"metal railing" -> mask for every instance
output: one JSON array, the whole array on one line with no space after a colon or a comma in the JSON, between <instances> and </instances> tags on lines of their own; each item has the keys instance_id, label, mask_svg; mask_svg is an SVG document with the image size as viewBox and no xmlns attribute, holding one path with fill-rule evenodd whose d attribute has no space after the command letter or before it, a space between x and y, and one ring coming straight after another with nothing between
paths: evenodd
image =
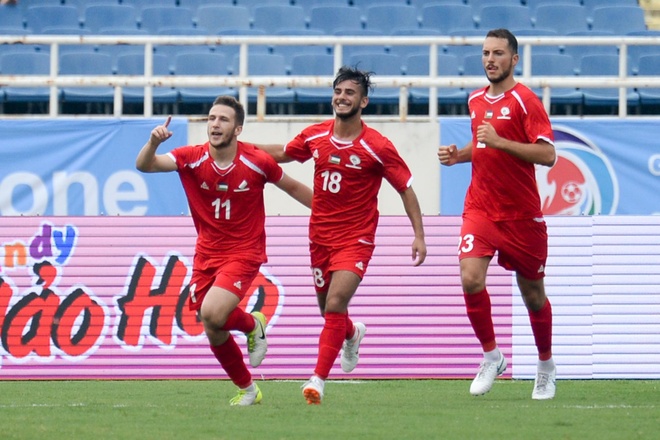
<instances>
[{"instance_id":1,"label":"metal railing","mask_svg":"<svg viewBox=\"0 0 660 440\"><path fill-rule=\"evenodd\" d=\"M405 120L408 116L408 90L412 87L430 87L428 117L434 120L438 114L437 86L471 89L485 86L485 76L437 76L438 50L442 46L474 45L478 54L484 37L436 37L416 36L412 37L368 36L187 36L57 36L47 35L11 36L0 36L0 44L30 44L50 46L50 75L0 75L0 86L34 87L39 86L50 86L49 116L58 116L59 91L62 87L79 86L114 86L113 112L116 117L123 114L122 87L144 87L144 116L153 116L153 87L217 87L222 86L238 88L239 99L247 109L247 88L258 87L256 111L257 120L266 118L266 87L331 87L333 76L249 76L248 49L251 45L269 46L286 45L319 45L333 48L335 71L342 65L343 47L353 45L396 46L429 46L430 72L428 76L381 76L376 73L372 78L377 87L400 87L399 118ZM555 87L597 88L619 88L618 115L627 116L626 88L660 87L660 76L628 76L627 48L631 45L660 45L660 37L546 37L519 37L523 68L520 80L528 86L543 88L543 104L549 110L551 89ZM539 46L567 46L572 45L616 45L619 49L619 73L615 76L583 76L563 77L531 75L533 50ZM180 45L239 46L239 67L237 76L153 76L153 45ZM81 76L59 74L59 45L144 45L145 75L115 75Z\"/></svg>"}]
</instances>

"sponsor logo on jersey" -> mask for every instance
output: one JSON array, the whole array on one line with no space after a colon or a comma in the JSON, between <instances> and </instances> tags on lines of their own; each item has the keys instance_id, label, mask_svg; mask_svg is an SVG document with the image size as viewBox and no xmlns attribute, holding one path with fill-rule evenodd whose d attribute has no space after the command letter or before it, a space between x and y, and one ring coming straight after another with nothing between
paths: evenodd
<instances>
[{"instance_id":1,"label":"sponsor logo on jersey","mask_svg":"<svg viewBox=\"0 0 660 440\"><path fill-rule=\"evenodd\" d=\"M361 169L361 165L360 167L361 161L358 155L350 155L349 159L351 163L350 164L346 164L346 167L351 168L357 169Z\"/></svg>"},{"instance_id":2,"label":"sponsor logo on jersey","mask_svg":"<svg viewBox=\"0 0 660 440\"><path fill-rule=\"evenodd\" d=\"M357 262L355 265L355 267L362 271L364 271L364 266L363 262Z\"/></svg>"},{"instance_id":3,"label":"sponsor logo on jersey","mask_svg":"<svg viewBox=\"0 0 660 440\"><path fill-rule=\"evenodd\" d=\"M510 110L508 107L504 106L500 109L500 111L501 115L496 118L501 120L503 119L508 120L510 120L511 119L510 114Z\"/></svg>"},{"instance_id":4,"label":"sponsor logo on jersey","mask_svg":"<svg viewBox=\"0 0 660 440\"><path fill-rule=\"evenodd\" d=\"M209 188L208 184L204 181L201 185L200 188L205 190L209 190Z\"/></svg>"},{"instance_id":5,"label":"sponsor logo on jersey","mask_svg":"<svg viewBox=\"0 0 660 440\"><path fill-rule=\"evenodd\" d=\"M235 288L236 287L240 292L242 285L242 284L240 280L238 281L237 281L233 284Z\"/></svg>"},{"instance_id":6,"label":"sponsor logo on jersey","mask_svg":"<svg viewBox=\"0 0 660 440\"><path fill-rule=\"evenodd\" d=\"M537 167L536 172L537 183L541 200L543 214L568 215L584 215L615 214L618 205L619 191L617 177L608 159L602 152L599 147L581 133L566 127L557 126L553 128L557 158L556 164L552 168L544 167Z\"/></svg>"}]
</instances>

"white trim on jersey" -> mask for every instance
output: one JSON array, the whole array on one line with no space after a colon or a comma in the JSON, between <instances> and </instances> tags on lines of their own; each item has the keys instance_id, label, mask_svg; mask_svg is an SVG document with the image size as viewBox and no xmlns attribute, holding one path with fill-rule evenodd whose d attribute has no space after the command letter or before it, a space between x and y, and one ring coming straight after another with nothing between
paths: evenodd
<instances>
[{"instance_id":1,"label":"white trim on jersey","mask_svg":"<svg viewBox=\"0 0 660 440\"><path fill-rule=\"evenodd\" d=\"M260 168L252 162L242 155L240 155L239 160L249 168L265 177L267 177L266 173Z\"/></svg>"}]
</instances>

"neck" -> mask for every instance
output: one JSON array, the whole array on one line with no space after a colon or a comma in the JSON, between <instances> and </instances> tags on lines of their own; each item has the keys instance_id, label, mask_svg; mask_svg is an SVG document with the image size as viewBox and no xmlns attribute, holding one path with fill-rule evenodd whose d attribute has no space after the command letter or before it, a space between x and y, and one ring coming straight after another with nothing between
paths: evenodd
<instances>
[{"instance_id":1,"label":"neck","mask_svg":"<svg viewBox=\"0 0 660 440\"><path fill-rule=\"evenodd\" d=\"M229 165L234 159L236 155L237 149L237 142L235 139L228 144L223 144L218 146L214 146L209 143L209 151L211 156L217 164L221 167L225 167Z\"/></svg>"},{"instance_id":2,"label":"neck","mask_svg":"<svg viewBox=\"0 0 660 440\"><path fill-rule=\"evenodd\" d=\"M362 131L363 126L362 121L360 115L357 114L347 119L335 118L333 133L335 137L341 140L345 140L349 141L353 140L359 136Z\"/></svg>"},{"instance_id":3,"label":"neck","mask_svg":"<svg viewBox=\"0 0 660 440\"><path fill-rule=\"evenodd\" d=\"M499 95L513 88L517 83L515 79L512 76L498 83L491 83L488 92L490 95L495 96Z\"/></svg>"}]
</instances>

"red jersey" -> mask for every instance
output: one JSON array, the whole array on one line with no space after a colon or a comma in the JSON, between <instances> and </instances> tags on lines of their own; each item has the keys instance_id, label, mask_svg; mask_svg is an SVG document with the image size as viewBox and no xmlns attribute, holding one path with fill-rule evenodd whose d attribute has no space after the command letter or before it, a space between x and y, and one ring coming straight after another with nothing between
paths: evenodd
<instances>
[{"instance_id":1,"label":"red jersey","mask_svg":"<svg viewBox=\"0 0 660 440\"><path fill-rule=\"evenodd\" d=\"M472 133L472 176L465 200L464 212L475 212L495 221L542 217L540 198L536 181L534 164L523 160L501 150L477 142L476 135L478 126L485 122L490 122L499 136L514 141L524 143L534 143L540 139L554 144L552 128L548 116L539 99L530 89L518 82L513 88L496 97L487 95L487 87L473 92L468 99Z\"/></svg>"},{"instance_id":2,"label":"red jersey","mask_svg":"<svg viewBox=\"0 0 660 440\"><path fill-rule=\"evenodd\" d=\"M196 253L209 258L219 258L246 259L266 262L265 241L265 213L263 191L266 182L278 182L283 176L283 171L271 156L250 144L238 142L237 152L232 164L221 169L209 153L209 142L202 145L179 147L168 153L176 162L180 179L187 197L193 221L197 232Z\"/></svg>"},{"instance_id":3,"label":"red jersey","mask_svg":"<svg viewBox=\"0 0 660 440\"><path fill-rule=\"evenodd\" d=\"M333 137L334 120L330 120L306 128L284 147L288 156L300 162L313 158L314 162L314 176L312 210L310 221L310 240L315 243L327 246L354 244L359 241L374 243L375 233L379 218L377 197L383 177L399 192L403 192L411 185L412 177L411 172L391 142L375 130L368 127L363 123L363 130L356 139L349 142L339 140Z\"/></svg>"}]
</instances>

